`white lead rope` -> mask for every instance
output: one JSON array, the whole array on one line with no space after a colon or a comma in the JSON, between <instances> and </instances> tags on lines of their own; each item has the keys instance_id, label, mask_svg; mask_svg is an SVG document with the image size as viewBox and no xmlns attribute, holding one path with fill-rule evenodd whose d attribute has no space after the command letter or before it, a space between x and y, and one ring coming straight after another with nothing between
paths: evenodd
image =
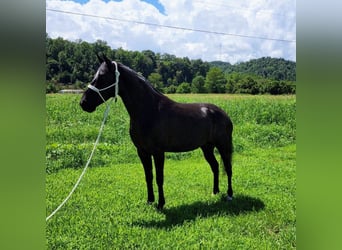
<instances>
[{"instance_id":1,"label":"white lead rope","mask_svg":"<svg viewBox=\"0 0 342 250\"><path fill-rule=\"evenodd\" d=\"M100 92L108 89L114 86L115 88L115 94L113 99L116 101L117 99L119 88L119 80L120 72L118 71L118 67L117 64L114 60L113 62L115 66L115 83L112 84L104 88L100 89L99 89L94 86L89 84L88 87L89 88L99 94L99 95L103 101L106 105L106 109L104 115L104 116L99 132L98 136L94 144L92 151L84 168L79 178L67 197L66 197L60 205L47 217L46 216L46 221L47 221L58 212L69 199L76 189L85 173L92 158L101 135L104 127L104 125L108 115L112 98L108 104L107 104L105 99L103 97Z\"/></svg>"},{"instance_id":2,"label":"white lead rope","mask_svg":"<svg viewBox=\"0 0 342 250\"><path fill-rule=\"evenodd\" d=\"M98 136L94 144L92 151L84 168L81 174L76 183L72 189L69 194L57 208L47 217L46 216L46 221L47 221L58 212L69 199L76 189L85 173L92 158L95 151L97 145L100 139L104 126L106 120L109 112L110 106L112 99L111 99L108 104L105 111L104 116L99 132Z\"/></svg>"}]
</instances>

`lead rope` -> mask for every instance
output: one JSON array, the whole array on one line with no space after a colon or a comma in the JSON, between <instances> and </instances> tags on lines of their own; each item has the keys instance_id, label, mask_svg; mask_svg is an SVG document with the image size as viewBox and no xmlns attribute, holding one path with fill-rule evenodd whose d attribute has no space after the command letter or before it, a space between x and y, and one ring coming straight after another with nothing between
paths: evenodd
<instances>
[{"instance_id":1,"label":"lead rope","mask_svg":"<svg viewBox=\"0 0 342 250\"><path fill-rule=\"evenodd\" d=\"M116 78L115 85L115 94L114 98L115 102L117 102L117 98L119 89L119 80L120 72L118 71L118 67L116 62L114 60L113 62L115 65L115 74Z\"/></svg>"},{"instance_id":2,"label":"lead rope","mask_svg":"<svg viewBox=\"0 0 342 250\"><path fill-rule=\"evenodd\" d=\"M98 136L94 144L93 148L85 166L80 176L72 189L68 195L58 207L47 217L46 216L46 221L47 221L58 212L69 199L76 189L85 173L92 158L98 143L103 130L106 119L107 119L110 108L110 105L113 99L111 99L108 104L104 113L104 117L100 128Z\"/></svg>"},{"instance_id":3,"label":"lead rope","mask_svg":"<svg viewBox=\"0 0 342 250\"><path fill-rule=\"evenodd\" d=\"M47 217L46 218L46 222L60 210L69 199L76 189L85 173L92 158L102 133L106 119L107 119L110 108L110 105L113 99L114 99L116 103L119 89L119 77L120 73L118 70L117 64L114 60L113 62L115 65L115 71L116 79L115 83L105 88L100 90L95 87L91 85L87 87L91 89L98 93L103 100L106 105L106 109L104 113L104 117L100 128L98 136L94 144L93 148L85 166L80 176L72 189L68 195L56 209ZM115 95L107 104L106 102L102 96L100 92L101 91L109 88L113 86L114 85L115 87Z\"/></svg>"}]
</instances>

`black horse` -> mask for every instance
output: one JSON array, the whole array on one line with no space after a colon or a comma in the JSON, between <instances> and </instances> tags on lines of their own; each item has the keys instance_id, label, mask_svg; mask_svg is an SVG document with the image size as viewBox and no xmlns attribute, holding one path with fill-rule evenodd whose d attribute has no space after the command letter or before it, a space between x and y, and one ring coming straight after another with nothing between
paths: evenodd
<instances>
[{"instance_id":1,"label":"black horse","mask_svg":"<svg viewBox=\"0 0 342 250\"><path fill-rule=\"evenodd\" d=\"M219 190L219 165L214 154L215 146L221 155L228 178L228 200L232 199L233 195L232 182L232 169L231 160L233 148L232 141L233 124L231 120L223 110L212 104L199 103L185 104L173 101L152 87L150 83L137 73L122 64L110 60L104 55L98 58L101 64L94 78L81 98L80 105L84 111L93 112L98 106L111 97L120 96L130 116L130 135L144 168L147 186L148 203L154 202L152 160L153 155L156 172L156 178L159 195L158 208L162 209L165 203L163 188L163 182L164 158L165 152L179 152L190 151L200 147L213 173L214 178L213 193L217 194Z\"/></svg>"}]
</instances>

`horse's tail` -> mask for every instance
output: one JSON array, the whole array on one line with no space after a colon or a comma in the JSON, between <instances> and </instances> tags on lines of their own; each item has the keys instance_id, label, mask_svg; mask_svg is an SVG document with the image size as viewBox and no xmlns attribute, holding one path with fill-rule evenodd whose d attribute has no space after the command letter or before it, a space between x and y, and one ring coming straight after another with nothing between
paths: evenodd
<instances>
[{"instance_id":1,"label":"horse's tail","mask_svg":"<svg viewBox=\"0 0 342 250\"><path fill-rule=\"evenodd\" d=\"M228 164L224 164L226 173L228 173L229 170L228 169L230 164L230 168L231 170L232 161L232 157L234 150L233 139L232 135L233 129L233 125L230 121L230 123L227 130L228 130L228 135L227 150L228 159L226 160L230 163Z\"/></svg>"},{"instance_id":2,"label":"horse's tail","mask_svg":"<svg viewBox=\"0 0 342 250\"><path fill-rule=\"evenodd\" d=\"M233 195L232 182L232 173L233 175L232 166L232 157L234 149L233 146L233 139L232 135L233 129L233 125L230 119L227 125L227 137L228 137L226 142L225 153L221 154L222 159L224 164L224 166L228 179L228 186L227 197L228 201L232 200Z\"/></svg>"},{"instance_id":3,"label":"horse's tail","mask_svg":"<svg viewBox=\"0 0 342 250\"><path fill-rule=\"evenodd\" d=\"M221 156L221 167L224 167L226 174L231 174L232 170L232 157L234 150L232 133L233 131L233 125L230 119L229 118L226 127L226 135L222 138L223 142L221 141L222 144L221 145L218 149Z\"/></svg>"}]
</instances>

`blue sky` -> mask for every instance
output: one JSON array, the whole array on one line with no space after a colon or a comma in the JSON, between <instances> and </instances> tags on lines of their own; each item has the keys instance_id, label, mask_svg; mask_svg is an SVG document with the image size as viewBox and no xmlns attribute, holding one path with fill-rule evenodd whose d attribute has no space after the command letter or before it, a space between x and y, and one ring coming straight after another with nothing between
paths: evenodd
<instances>
[{"instance_id":1,"label":"blue sky","mask_svg":"<svg viewBox=\"0 0 342 250\"><path fill-rule=\"evenodd\" d=\"M164 6L157 1L155 0L141 0L148 3L152 5L158 9L159 11L160 12L164 14L165 14L165 11Z\"/></svg>"},{"instance_id":2,"label":"blue sky","mask_svg":"<svg viewBox=\"0 0 342 250\"><path fill-rule=\"evenodd\" d=\"M158 2L160 1L152 0L140 0L147 3L148 3L152 5L158 9L160 13L165 14L165 10L163 5ZM77 2L83 4L89 2L89 0L73 0L71 1ZM102 0L105 2L113 1L120 2L124 0Z\"/></svg>"},{"instance_id":3,"label":"blue sky","mask_svg":"<svg viewBox=\"0 0 342 250\"><path fill-rule=\"evenodd\" d=\"M157 53L166 53L182 57L207 61L219 60L234 63L262 57L273 57L296 61L296 0L279 0L275 1L263 0L251 0L247 1L231 0L145 0L46 0L46 31L51 38L61 37L73 41L80 39L89 42L94 42L98 40L106 41L113 49L120 48L136 51L151 50Z\"/></svg>"}]
</instances>

